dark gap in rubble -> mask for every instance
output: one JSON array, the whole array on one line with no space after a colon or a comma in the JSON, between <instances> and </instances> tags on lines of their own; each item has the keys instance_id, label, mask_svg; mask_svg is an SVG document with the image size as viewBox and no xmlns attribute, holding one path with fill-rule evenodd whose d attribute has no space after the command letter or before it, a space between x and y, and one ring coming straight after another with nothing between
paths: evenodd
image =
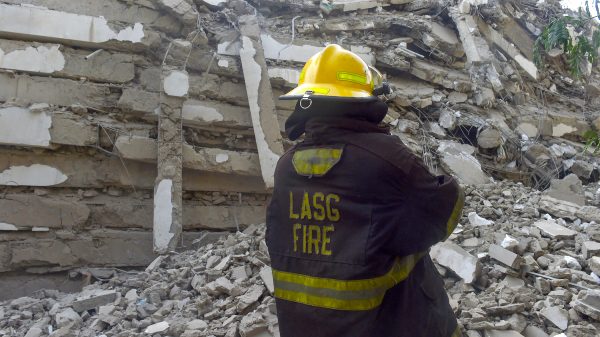
<instances>
[{"instance_id":1,"label":"dark gap in rubble","mask_svg":"<svg viewBox=\"0 0 600 337\"><path fill-rule=\"evenodd\" d=\"M236 133L226 129L213 131L197 129L188 127L183 127L183 136L186 143L193 146L204 147L221 148L236 151L240 151L256 153L257 152L255 140L253 135L247 135Z\"/></svg>"}]
</instances>

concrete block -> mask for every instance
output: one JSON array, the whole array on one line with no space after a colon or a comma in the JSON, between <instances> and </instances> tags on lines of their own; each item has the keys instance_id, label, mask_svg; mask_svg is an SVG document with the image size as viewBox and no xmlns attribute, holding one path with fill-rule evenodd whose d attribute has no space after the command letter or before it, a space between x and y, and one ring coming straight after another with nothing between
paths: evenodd
<instances>
[{"instance_id":1,"label":"concrete block","mask_svg":"<svg viewBox=\"0 0 600 337\"><path fill-rule=\"evenodd\" d=\"M92 289L94 290L86 291L82 292L80 296L76 298L76 300L71 303L71 307L77 312L81 312L89 310L98 308L98 307L110 304L116 300L119 296L117 292L113 290L106 290Z\"/></svg>"},{"instance_id":2,"label":"concrete block","mask_svg":"<svg viewBox=\"0 0 600 337\"><path fill-rule=\"evenodd\" d=\"M498 245L492 244L489 248L489 256L494 259L510 267L515 269L519 269L522 262L522 258L516 254Z\"/></svg>"},{"instance_id":3,"label":"concrete block","mask_svg":"<svg viewBox=\"0 0 600 337\"><path fill-rule=\"evenodd\" d=\"M80 228L84 226L90 215L90 209L83 204L57 198L42 197L33 195L15 195L9 194L0 200L0 222L30 229L34 227L45 227L55 229L71 229Z\"/></svg>"},{"instance_id":4,"label":"concrete block","mask_svg":"<svg viewBox=\"0 0 600 337\"><path fill-rule=\"evenodd\" d=\"M51 143L56 144L78 146L88 146L97 144L98 140L98 126L91 124L77 115L63 112L54 112L51 114L52 124L49 130L51 138Z\"/></svg>"},{"instance_id":5,"label":"concrete block","mask_svg":"<svg viewBox=\"0 0 600 337\"><path fill-rule=\"evenodd\" d=\"M272 294L274 293L274 283L273 278L272 271L271 267L267 266L266 266L261 269L260 274L259 274L268 291Z\"/></svg>"},{"instance_id":6,"label":"concrete block","mask_svg":"<svg viewBox=\"0 0 600 337\"><path fill-rule=\"evenodd\" d=\"M473 283L479 275L481 271L481 265L477 258L473 256L456 244L449 242L441 242L431 248L430 255L435 262L451 270L467 283Z\"/></svg>"},{"instance_id":7,"label":"concrete block","mask_svg":"<svg viewBox=\"0 0 600 337\"><path fill-rule=\"evenodd\" d=\"M592 241L584 241L582 245L582 254L585 259L588 259L594 256L600 256L600 242Z\"/></svg>"},{"instance_id":8,"label":"concrete block","mask_svg":"<svg viewBox=\"0 0 600 337\"><path fill-rule=\"evenodd\" d=\"M574 238L577 234L577 232L557 224L556 222L547 220L540 220L532 224L541 230L544 235L551 238L560 239L570 239Z\"/></svg>"},{"instance_id":9,"label":"concrete block","mask_svg":"<svg viewBox=\"0 0 600 337\"><path fill-rule=\"evenodd\" d=\"M108 48L121 45L132 49L143 50L150 46L153 42L143 24L139 23L114 31L103 16L90 16L51 10L45 8L2 4L0 8L0 37L15 38L24 38L66 43L85 47Z\"/></svg>"},{"instance_id":10,"label":"concrete block","mask_svg":"<svg viewBox=\"0 0 600 337\"><path fill-rule=\"evenodd\" d=\"M477 25L473 16L459 13L455 7L450 10L450 15L456 26L469 64L479 64L491 62L492 58L492 55L487 44L479 34Z\"/></svg>"}]
</instances>

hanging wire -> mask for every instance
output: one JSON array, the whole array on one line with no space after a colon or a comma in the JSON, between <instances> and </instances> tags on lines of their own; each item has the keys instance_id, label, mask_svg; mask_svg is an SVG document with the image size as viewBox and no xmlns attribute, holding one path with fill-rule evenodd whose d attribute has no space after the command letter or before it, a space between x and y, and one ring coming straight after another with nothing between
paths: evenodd
<instances>
[{"instance_id":1,"label":"hanging wire","mask_svg":"<svg viewBox=\"0 0 600 337\"><path fill-rule=\"evenodd\" d=\"M295 21L297 18L301 18L301 16L296 16L292 18L291 27L292 25L292 36L291 41L278 52L278 62L280 59L281 52L290 47L293 43L295 39Z\"/></svg>"}]
</instances>

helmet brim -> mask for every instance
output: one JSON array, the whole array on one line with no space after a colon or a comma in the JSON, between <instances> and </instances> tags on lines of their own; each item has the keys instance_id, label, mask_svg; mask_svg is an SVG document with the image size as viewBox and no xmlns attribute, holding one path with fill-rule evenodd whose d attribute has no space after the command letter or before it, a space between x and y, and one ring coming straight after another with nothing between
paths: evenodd
<instances>
[{"instance_id":1,"label":"helmet brim","mask_svg":"<svg viewBox=\"0 0 600 337\"><path fill-rule=\"evenodd\" d=\"M365 102L377 100L377 97L372 95L372 93L364 90L356 89L328 84L302 84L283 95L279 96L279 100L297 100L305 97L305 94L309 93L311 99L346 101L361 101Z\"/></svg>"}]
</instances>

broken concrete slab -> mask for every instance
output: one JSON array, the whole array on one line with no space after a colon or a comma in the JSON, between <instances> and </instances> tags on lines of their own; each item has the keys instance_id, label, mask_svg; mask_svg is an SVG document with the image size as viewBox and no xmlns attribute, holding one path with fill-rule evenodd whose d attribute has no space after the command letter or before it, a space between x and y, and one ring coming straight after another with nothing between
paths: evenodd
<instances>
[{"instance_id":1,"label":"broken concrete slab","mask_svg":"<svg viewBox=\"0 0 600 337\"><path fill-rule=\"evenodd\" d=\"M104 17L83 15L51 10L45 8L25 6L0 4L0 37L12 38L17 37L65 43L79 46L101 48L118 48L124 45L131 49L144 50L158 41L159 37L145 29L143 24L139 23L114 31Z\"/></svg>"},{"instance_id":2,"label":"broken concrete slab","mask_svg":"<svg viewBox=\"0 0 600 337\"><path fill-rule=\"evenodd\" d=\"M85 78L93 81L115 83L124 83L132 81L135 77L133 55L103 51L92 54L87 51L82 51L64 47L58 44L25 43L17 41L0 39L0 54L4 55L0 64L0 68L28 72L35 74L47 74L56 77L64 77L78 79Z\"/></svg>"},{"instance_id":3,"label":"broken concrete slab","mask_svg":"<svg viewBox=\"0 0 600 337\"><path fill-rule=\"evenodd\" d=\"M557 306L550 306L552 307L545 308L540 311L541 316L563 331L567 329L569 320L569 316L567 311Z\"/></svg>"},{"instance_id":4,"label":"broken concrete slab","mask_svg":"<svg viewBox=\"0 0 600 337\"><path fill-rule=\"evenodd\" d=\"M466 14L459 13L459 11L455 8L451 8L449 11L452 19L456 25L459 35L461 41L469 64L479 65L480 64L491 62L492 56L488 45L484 39L480 36L477 25L473 16Z\"/></svg>"},{"instance_id":5,"label":"broken concrete slab","mask_svg":"<svg viewBox=\"0 0 600 337\"><path fill-rule=\"evenodd\" d=\"M554 221L546 220L539 220L532 225L541 230L543 235L551 238L560 239L570 239L574 238L577 233L576 231L569 229L558 224Z\"/></svg>"},{"instance_id":6,"label":"broken concrete slab","mask_svg":"<svg viewBox=\"0 0 600 337\"><path fill-rule=\"evenodd\" d=\"M27 4L63 12L76 13L91 16L101 16L110 21L126 23L133 25L139 23L152 27L160 31L171 34L181 34L182 24L174 17L165 13L149 3L124 3L117 0L104 0L101 2L91 1L83 3L79 2L72 2L60 0L6 0L4 3L19 5Z\"/></svg>"},{"instance_id":7,"label":"broken concrete slab","mask_svg":"<svg viewBox=\"0 0 600 337\"><path fill-rule=\"evenodd\" d=\"M472 92L472 82L468 74L464 72L443 67L428 62L423 60L413 59L410 62L411 67L409 72L413 75L422 80L436 84L441 85L446 88L461 92Z\"/></svg>"},{"instance_id":8,"label":"broken concrete slab","mask_svg":"<svg viewBox=\"0 0 600 337\"><path fill-rule=\"evenodd\" d=\"M514 253L498 245L492 244L489 248L489 256L494 259L514 269L519 269L523 261L521 257Z\"/></svg>"},{"instance_id":9,"label":"broken concrete slab","mask_svg":"<svg viewBox=\"0 0 600 337\"><path fill-rule=\"evenodd\" d=\"M430 254L433 260L439 264L451 270L467 283L473 283L478 277L481 270L481 266L477 258L473 256L456 244L449 242L443 242L437 244L431 248Z\"/></svg>"},{"instance_id":10,"label":"broken concrete slab","mask_svg":"<svg viewBox=\"0 0 600 337\"><path fill-rule=\"evenodd\" d=\"M539 204L539 209L548 213L556 217L568 219L572 220L576 220L578 216L577 213L582 207L581 206L571 202L554 198L547 195L543 195L540 199Z\"/></svg>"},{"instance_id":11,"label":"broken concrete slab","mask_svg":"<svg viewBox=\"0 0 600 337\"><path fill-rule=\"evenodd\" d=\"M520 52L513 44L506 40L502 34L489 26L481 19L477 17L477 25L480 31L485 37L489 43L493 43L501 49L521 67L532 80L537 80L538 76L538 70L534 63L520 53Z\"/></svg>"},{"instance_id":12,"label":"broken concrete slab","mask_svg":"<svg viewBox=\"0 0 600 337\"><path fill-rule=\"evenodd\" d=\"M585 197L583 191L583 186L581 180L574 174L570 174L562 179L552 179L550 187L545 193L547 195L558 200L562 200L576 204L581 206L585 206Z\"/></svg>"},{"instance_id":13,"label":"broken concrete slab","mask_svg":"<svg viewBox=\"0 0 600 337\"><path fill-rule=\"evenodd\" d=\"M596 291L591 290L587 291L581 291L578 295L573 308L578 312L590 317L597 321L600 321L600 294Z\"/></svg>"},{"instance_id":14,"label":"broken concrete slab","mask_svg":"<svg viewBox=\"0 0 600 337\"><path fill-rule=\"evenodd\" d=\"M441 156L441 162L444 167L458 178L461 183L471 185L485 184L489 181L489 177L482 171L481 165L477 159L469 153L464 151L460 148L451 144L454 142L443 142L438 148L438 152Z\"/></svg>"}]
</instances>

